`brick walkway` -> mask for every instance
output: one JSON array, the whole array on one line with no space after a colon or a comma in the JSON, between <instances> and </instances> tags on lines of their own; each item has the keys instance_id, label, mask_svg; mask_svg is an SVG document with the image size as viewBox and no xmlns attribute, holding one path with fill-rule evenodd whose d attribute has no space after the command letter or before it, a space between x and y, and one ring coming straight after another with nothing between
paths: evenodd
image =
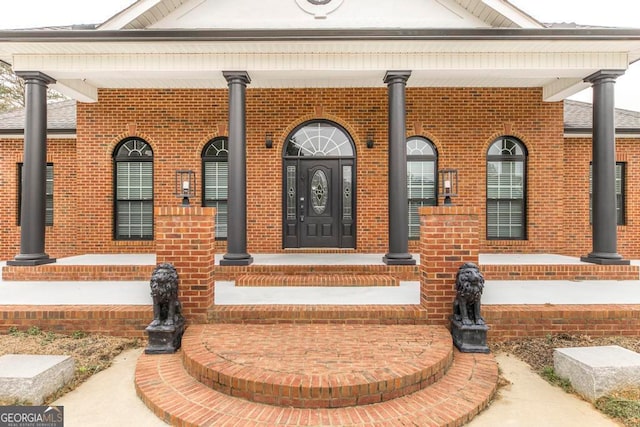
<instances>
[{"instance_id":1,"label":"brick walkway","mask_svg":"<svg viewBox=\"0 0 640 427\"><path fill-rule=\"evenodd\" d=\"M263 325L218 325L190 325L183 340L183 350L175 355L141 356L136 369L136 388L143 401L161 418L174 425L197 426L311 426L315 425L334 426L455 426L464 424L486 406L497 385L497 365L491 355L460 354L452 349L450 336L445 328L409 325L299 325L285 324Z\"/></svg>"}]
</instances>

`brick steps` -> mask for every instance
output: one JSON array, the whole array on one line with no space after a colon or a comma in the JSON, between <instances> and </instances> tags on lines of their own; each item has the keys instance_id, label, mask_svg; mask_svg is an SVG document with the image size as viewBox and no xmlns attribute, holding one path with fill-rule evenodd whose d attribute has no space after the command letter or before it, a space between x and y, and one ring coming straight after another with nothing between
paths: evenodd
<instances>
[{"instance_id":1,"label":"brick steps","mask_svg":"<svg viewBox=\"0 0 640 427\"><path fill-rule=\"evenodd\" d=\"M14 266L2 266L2 279L6 281L122 281L147 281L149 280L155 265L75 265L53 264L47 264L43 265L30 267Z\"/></svg>"},{"instance_id":2,"label":"brick steps","mask_svg":"<svg viewBox=\"0 0 640 427\"><path fill-rule=\"evenodd\" d=\"M255 351L254 358L245 353L233 354L234 346L225 347L232 329L226 329L226 339L209 341L201 339L215 334L215 327L226 325L204 325L186 331L182 352L171 355L142 355L138 361L135 377L136 391L145 404L159 417L172 425L189 426L219 426L226 425L249 426L390 426L409 425L432 426L459 426L465 424L487 405L495 391L498 377L497 365L492 355L460 353L452 350L453 361L449 368L438 381L412 393L375 403L335 408L299 408L266 404L228 395L208 387L189 374L182 360L203 357L202 346L216 343L224 346L216 351L236 358L238 372L242 372L253 363L259 363L261 355L268 354L269 348L257 347L253 339L244 342L244 350ZM371 338L367 345L377 342L367 350L374 353L369 360L374 360L378 352L378 369L389 368L396 371L415 369L408 360L387 360L389 354L401 355L404 348L413 348L415 360L424 357L430 358L431 346L423 341L412 341L411 336L417 330L425 331L434 327L403 326L410 332L407 336L386 325L387 332ZM313 325L317 333L306 339L301 337L311 330L299 325L288 325L288 332L279 325L270 325L271 331L262 330L260 334L247 335L245 327L236 330L238 345L243 345L242 336L260 338L260 346L271 341L279 344L279 354L290 356L294 354L301 360L313 352L313 344L319 335L340 337L327 325ZM327 364L340 362L343 372L360 369L355 352L342 357L336 352ZM291 327L302 328L296 338L302 344L296 349L287 348L282 340L287 339ZM313 365L305 373L319 382L322 376ZM330 393L353 391L354 382L347 387L332 387ZM192 349L192 341L198 337L202 345ZM446 329L436 327L435 336L445 333ZM274 388L271 393L287 392L287 388ZM255 378L254 384L264 383L263 375ZM367 338L367 330L362 330L356 335ZM312 350L305 354L299 351L307 346ZM321 394L330 389L322 389L316 399L322 400ZM276 367L281 370L287 368L283 363ZM395 337L398 342L387 342ZM277 355L271 354L274 361ZM346 374L342 379L348 381ZM372 364L368 369L377 367Z\"/></svg>"},{"instance_id":3,"label":"brick steps","mask_svg":"<svg viewBox=\"0 0 640 427\"><path fill-rule=\"evenodd\" d=\"M214 273L216 280L237 280L241 277L254 276L282 275L287 282L289 276L305 276L305 280L322 282L319 278L331 276L389 276L399 280L419 280L419 266L390 266L377 264L375 265L279 265L215 266ZM480 264L486 280L636 280L640 279L640 266L630 265L601 265L583 263L579 264ZM34 267L2 266L2 279L8 281L37 281L41 280L54 281L129 281L148 280L155 265L82 265L49 264ZM260 286L256 278L250 286Z\"/></svg>"},{"instance_id":4,"label":"brick steps","mask_svg":"<svg viewBox=\"0 0 640 427\"><path fill-rule=\"evenodd\" d=\"M426 309L420 305L364 305L350 306L342 305L338 306L328 305L213 305L208 310L207 319L209 323L259 324L286 323L309 324L315 323L326 324L426 324L428 320Z\"/></svg>"},{"instance_id":5,"label":"brick steps","mask_svg":"<svg viewBox=\"0 0 640 427\"><path fill-rule=\"evenodd\" d=\"M499 265L493 264L481 265L480 267L486 280L570 280L574 281L595 280L636 280L640 279L640 267L633 265L601 265L584 263L582 264L561 264L541 265L533 264Z\"/></svg>"},{"instance_id":6,"label":"brick steps","mask_svg":"<svg viewBox=\"0 0 640 427\"><path fill-rule=\"evenodd\" d=\"M322 325L318 327L288 324L275 326L271 325L192 325L183 339L182 361L190 375L212 389L257 402L302 408L337 407L352 406L385 401L423 389L441 378L452 362L453 352L450 333L444 328L379 325ZM425 346L430 350L424 354Z\"/></svg>"},{"instance_id":7,"label":"brick steps","mask_svg":"<svg viewBox=\"0 0 640 427\"><path fill-rule=\"evenodd\" d=\"M299 264L279 265L252 264L248 266L222 266L216 265L214 273L216 280L236 280L242 276L257 275L307 276L317 276L319 277L333 275L340 276L353 276L386 275L401 280L411 281L419 280L419 266L415 265L403 266L390 266L382 264L369 265L363 264L345 264L329 265L321 264L305 265Z\"/></svg>"},{"instance_id":8,"label":"brick steps","mask_svg":"<svg viewBox=\"0 0 640 427\"><path fill-rule=\"evenodd\" d=\"M248 286L255 287L278 286L318 286L322 287L341 286L399 286L399 280L395 277L389 275L379 274L245 274L247 275L238 276L235 281L235 286Z\"/></svg>"}]
</instances>

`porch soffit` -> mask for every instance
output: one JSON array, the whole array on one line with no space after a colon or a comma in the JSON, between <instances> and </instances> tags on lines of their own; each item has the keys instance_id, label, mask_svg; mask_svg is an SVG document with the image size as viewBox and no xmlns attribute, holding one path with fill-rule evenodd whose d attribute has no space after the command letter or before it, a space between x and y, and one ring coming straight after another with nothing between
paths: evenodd
<instances>
[{"instance_id":1,"label":"porch soffit","mask_svg":"<svg viewBox=\"0 0 640 427\"><path fill-rule=\"evenodd\" d=\"M250 34L229 33L226 37L218 33L160 32L152 31L117 32L69 31L66 35L56 32L0 32L0 59L12 64L15 71L40 71L58 80L57 88L76 99L87 102L97 101L97 88L226 88L226 83L221 74L221 70L246 70L252 77L251 88L274 87L383 87L382 79L386 70L397 69L413 70L407 86L476 87L542 87L545 101L558 101L586 87L582 79L600 69L626 69L630 63L640 58L640 31L614 30L584 33L576 32L510 30L506 33L488 30L433 32L416 30L416 34L403 34L370 32L367 39L359 39L352 33L308 33L268 32L273 36L249 40Z\"/></svg>"}]
</instances>

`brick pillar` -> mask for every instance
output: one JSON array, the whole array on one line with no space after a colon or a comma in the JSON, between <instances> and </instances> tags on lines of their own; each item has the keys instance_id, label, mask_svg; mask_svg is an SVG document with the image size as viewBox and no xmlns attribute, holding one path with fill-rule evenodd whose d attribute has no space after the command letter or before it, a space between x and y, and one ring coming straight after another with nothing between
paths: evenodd
<instances>
[{"instance_id":1,"label":"brick pillar","mask_svg":"<svg viewBox=\"0 0 640 427\"><path fill-rule=\"evenodd\" d=\"M206 322L208 308L213 304L214 294L214 289L215 221L215 208L167 206L155 208L155 231L157 264L167 262L173 264L178 272L180 280L179 298L183 306L183 314L189 323L202 323Z\"/></svg>"},{"instance_id":2,"label":"brick pillar","mask_svg":"<svg viewBox=\"0 0 640 427\"><path fill-rule=\"evenodd\" d=\"M433 207L424 207L419 210L421 223L420 240L420 259L421 305L427 309L428 324L449 325L449 319L452 312L452 304L455 297L455 277L460 265L466 262L478 263L479 249L479 232L478 209L469 207L447 206L437 206Z\"/></svg>"}]
</instances>

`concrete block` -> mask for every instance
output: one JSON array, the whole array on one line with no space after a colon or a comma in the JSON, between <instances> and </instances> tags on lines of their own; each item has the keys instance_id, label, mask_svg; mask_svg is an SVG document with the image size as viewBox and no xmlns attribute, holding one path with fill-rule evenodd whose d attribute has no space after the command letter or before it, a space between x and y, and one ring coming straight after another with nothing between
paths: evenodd
<instances>
[{"instance_id":1,"label":"concrete block","mask_svg":"<svg viewBox=\"0 0 640 427\"><path fill-rule=\"evenodd\" d=\"M9 354L0 357L0 398L9 400L14 399L27 402L33 405L41 405L46 397L61 388L73 378L75 366L74 360L70 356Z\"/></svg>"},{"instance_id":2,"label":"concrete block","mask_svg":"<svg viewBox=\"0 0 640 427\"><path fill-rule=\"evenodd\" d=\"M614 390L628 386L640 384L640 354L618 346L610 346L559 348L554 350L554 368L557 375L570 381L575 390L588 400L592 401Z\"/></svg>"}]
</instances>

